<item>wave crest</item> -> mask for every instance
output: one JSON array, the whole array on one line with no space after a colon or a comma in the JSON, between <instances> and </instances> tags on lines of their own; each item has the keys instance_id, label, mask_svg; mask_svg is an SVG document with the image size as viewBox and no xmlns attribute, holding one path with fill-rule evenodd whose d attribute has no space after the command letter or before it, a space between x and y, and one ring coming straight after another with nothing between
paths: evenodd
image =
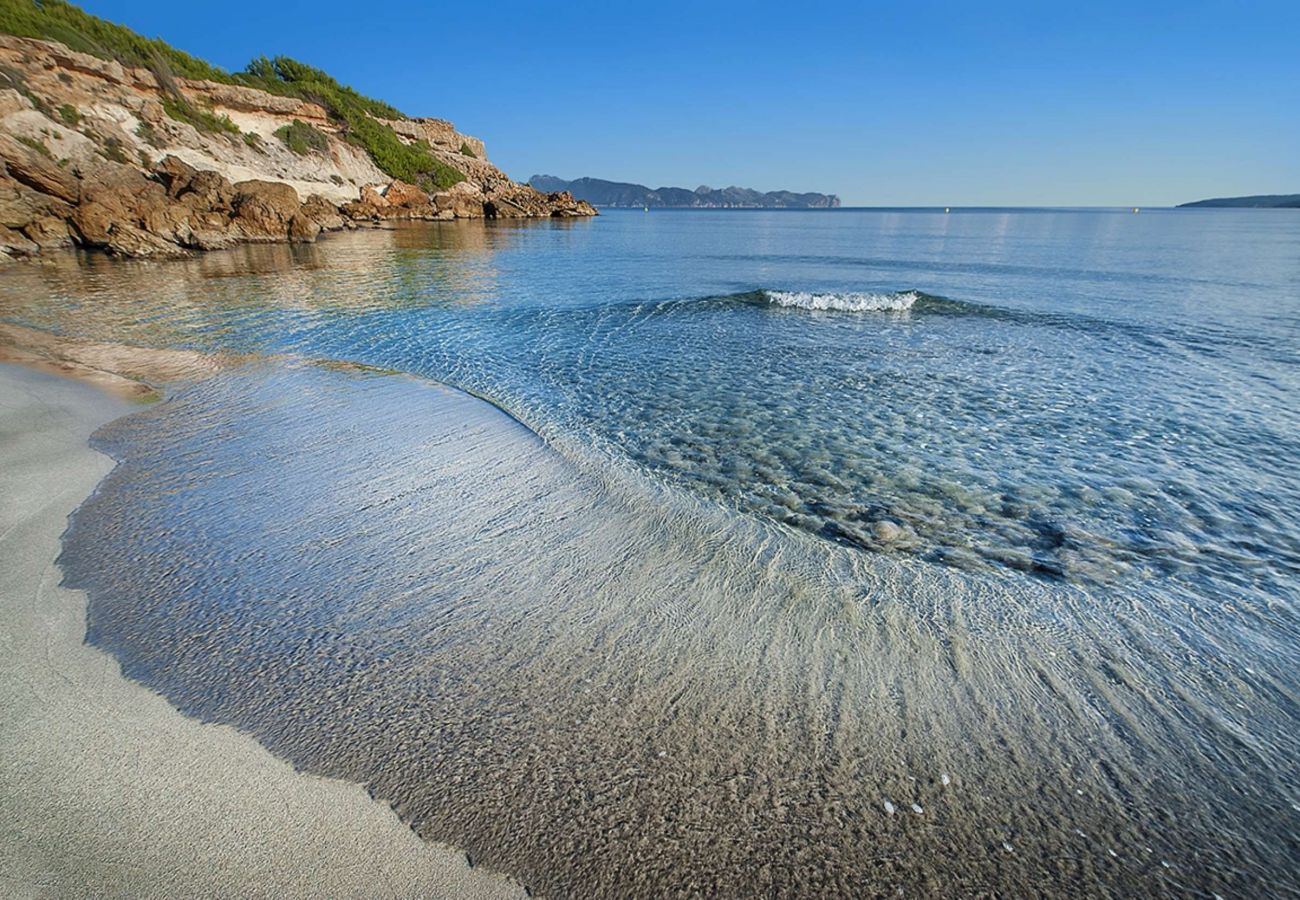
<instances>
[{"instance_id":1,"label":"wave crest","mask_svg":"<svg viewBox=\"0 0 1300 900\"><path fill-rule=\"evenodd\" d=\"M764 290L763 295L773 305L811 310L862 311L905 311L910 309L920 296L918 291L910 291L889 293L849 292L835 292L819 293Z\"/></svg>"}]
</instances>

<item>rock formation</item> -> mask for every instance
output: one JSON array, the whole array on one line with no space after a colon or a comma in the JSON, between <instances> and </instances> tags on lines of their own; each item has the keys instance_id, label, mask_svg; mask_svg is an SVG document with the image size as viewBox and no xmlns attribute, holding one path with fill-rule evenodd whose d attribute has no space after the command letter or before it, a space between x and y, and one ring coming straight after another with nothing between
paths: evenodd
<instances>
[{"instance_id":1,"label":"rock formation","mask_svg":"<svg viewBox=\"0 0 1300 900\"><path fill-rule=\"evenodd\" d=\"M543 193L512 180L488 161L483 143L439 119L382 120L406 143L423 142L435 158L464 174L465 180L435 194L386 176L364 150L347 140L320 105L240 85L176 78L163 85L155 72L73 51L59 43L0 34L0 261L75 246L135 257L180 255L246 241L313 241L323 232L389 220L595 215L595 209L564 192ZM312 128L321 149L294 150L281 135L287 127Z\"/></svg>"}]
</instances>

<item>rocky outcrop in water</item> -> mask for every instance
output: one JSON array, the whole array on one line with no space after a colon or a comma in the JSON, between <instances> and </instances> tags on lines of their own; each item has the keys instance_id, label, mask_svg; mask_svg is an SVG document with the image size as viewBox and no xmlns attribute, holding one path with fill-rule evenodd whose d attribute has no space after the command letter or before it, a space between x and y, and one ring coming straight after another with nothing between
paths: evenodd
<instances>
[{"instance_id":1,"label":"rocky outcrop in water","mask_svg":"<svg viewBox=\"0 0 1300 900\"><path fill-rule=\"evenodd\" d=\"M175 256L250 241L313 241L324 232L398 219L594 216L595 209L564 192L544 193L513 181L487 160L484 144L438 119L383 120L402 141L427 147L431 156L466 176L450 189L432 192L386 176L317 104L244 86L178 78L165 85L155 72L77 52L53 42L0 34L0 261L75 246L131 257ZM311 146L292 146L285 129L298 128L312 137Z\"/></svg>"}]
</instances>

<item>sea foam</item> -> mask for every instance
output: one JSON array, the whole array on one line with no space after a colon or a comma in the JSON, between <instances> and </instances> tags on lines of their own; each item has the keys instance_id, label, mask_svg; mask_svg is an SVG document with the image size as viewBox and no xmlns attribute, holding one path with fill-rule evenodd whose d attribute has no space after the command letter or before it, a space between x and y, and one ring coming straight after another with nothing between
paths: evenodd
<instances>
[{"instance_id":1,"label":"sea foam","mask_svg":"<svg viewBox=\"0 0 1300 900\"><path fill-rule=\"evenodd\" d=\"M774 305L814 310L861 311L908 311L920 296L917 291L887 293L851 292L833 292L821 293L778 291L764 291L764 296Z\"/></svg>"}]
</instances>

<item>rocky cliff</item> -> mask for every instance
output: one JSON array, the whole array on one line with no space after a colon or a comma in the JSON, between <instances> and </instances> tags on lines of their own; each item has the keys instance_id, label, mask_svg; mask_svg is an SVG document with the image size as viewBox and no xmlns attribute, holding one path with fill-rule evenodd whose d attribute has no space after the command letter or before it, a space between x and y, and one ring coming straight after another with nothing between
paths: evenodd
<instances>
[{"instance_id":1,"label":"rocky cliff","mask_svg":"<svg viewBox=\"0 0 1300 900\"><path fill-rule=\"evenodd\" d=\"M563 192L544 193L513 181L488 161L484 144L438 119L381 117L348 109L351 119L306 98L276 94L247 85L173 75L165 66L134 66L46 40L0 33L0 261L66 247L95 248L126 256L178 255L244 241L313 241L321 232L398 218L434 219L595 215L593 207ZM416 174L408 184L387 174L359 134L366 129L436 165L435 175Z\"/></svg>"}]
</instances>

